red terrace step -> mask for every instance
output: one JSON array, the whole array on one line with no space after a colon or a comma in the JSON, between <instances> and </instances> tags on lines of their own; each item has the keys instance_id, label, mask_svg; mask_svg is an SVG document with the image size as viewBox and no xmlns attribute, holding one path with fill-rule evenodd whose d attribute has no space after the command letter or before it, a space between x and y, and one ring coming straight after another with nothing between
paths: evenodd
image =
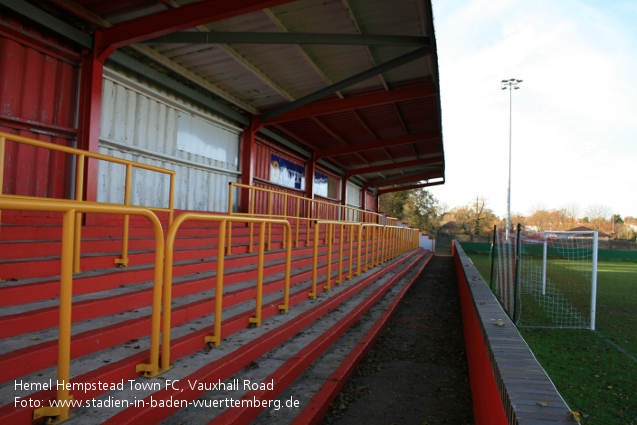
<instances>
[{"instance_id":1,"label":"red terrace step","mask_svg":"<svg viewBox=\"0 0 637 425\"><path fill-rule=\"evenodd\" d=\"M286 329L271 331L261 337L260 342L270 346L276 345L281 341L294 334L303 327L337 306L351 295L359 291L392 269L412 259L418 252L414 251L400 258L369 274L358 284L347 287L344 291L314 307L310 316L306 314L299 320L293 321ZM134 379L139 376L134 371L135 365L148 360L148 351L109 364L72 379L72 382L90 383L105 382L118 382L122 380ZM203 348L203 336L211 334L213 325L173 340L171 353L172 361L187 356ZM27 408L16 408L12 402L0 408L0 424L30 423L33 409ZM223 321L222 331L225 338L246 327L247 320L253 313L249 312ZM307 301L307 288L303 288L290 295L290 307ZM282 302L282 298L263 306L263 319L276 315L278 311L277 305ZM75 394L76 400L89 400L102 394L103 390L98 390L86 392L79 392ZM55 397L54 391L41 391L28 397L33 400L49 400ZM242 356L249 356L254 355L263 350L257 343L241 349ZM244 366L249 360L242 362L233 355L233 359L229 359L233 364ZM101 338L109 338L107 334L103 333ZM112 334L119 333L116 328ZM147 417L143 422L148 423ZM21 372L19 376L25 375Z\"/></svg>"},{"instance_id":2,"label":"red terrace step","mask_svg":"<svg viewBox=\"0 0 637 425\"><path fill-rule=\"evenodd\" d=\"M148 306L152 298L153 288L151 286L137 291L100 298L81 301L73 303L72 323L77 323L93 318L116 314L122 312ZM0 338L6 338L17 335L39 331L57 326L57 321L59 314L58 305L35 310L31 310L17 314L0 316ZM173 298L184 296L212 289L215 285L216 279L213 266L213 270L207 270L206 276L196 275L185 281L175 283L173 287ZM244 260L243 265L250 265L246 270L225 273L224 286L256 279L257 268L254 258L250 256ZM264 279L271 275L285 271L285 262L280 262L276 264L270 264L264 271ZM310 255L305 258L295 260L294 267L298 269L311 265L313 260ZM268 293L270 285L264 285L264 293ZM275 258L279 259L284 257L284 253L278 253ZM323 261L326 253L318 261ZM265 261L273 261L270 257Z\"/></svg>"},{"instance_id":3,"label":"red terrace step","mask_svg":"<svg viewBox=\"0 0 637 425\"><path fill-rule=\"evenodd\" d=\"M1 279L12 280L47 277L60 270L61 264L60 255L47 257L0 260ZM92 253L85 253L83 248L80 263L82 271L110 268L116 268L114 260L121 257L121 250L107 252L103 251ZM196 246L192 248L175 248L175 261L191 258L202 258L212 255L216 255L216 244L207 246ZM129 250L129 265L155 263L154 241L151 246L152 250ZM248 237L244 236L233 238L233 255L247 252ZM278 249L282 245L279 241L272 244L272 249ZM196 248L207 252L199 253L194 250ZM183 242L179 242L181 246L187 244ZM208 243L212 242L211 238ZM201 240L197 242L205 242Z\"/></svg>"},{"instance_id":4,"label":"red terrace step","mask_svg":"<svg viewBox=\"0 0 637 425\"><path fill-rule=\"evenodd\" d=\"M45 240L26 240L4 241L0 243L3 247L3 251L0 254L0 259L21 259L43 257L50 257L59 256L61 251L61 239L47 239ZM122 246L122 237L82 238L81 249L82 253L121 252ZM176 238L175 243L175 248L189 248L211 246L216 239L216 235L212 235L199 234L201 235L181 236ZM129 250L153 250L155 246L154 237L142 236L129 237ZM233 243L243 243L247 244L248 239L247 235L239 234Z\"/></svg>"},{"instance_id":5,"label":"red terrace step","mask_svg":"<svg viewBox=\"0 0 637 425\"><path fill-rule=\"evenodd\" d=\"M242 397L248 399L256 399L263 401L276 398L287 388L342 335L385 295L394 284L408 273L411 269L405 268L376 291L362 303L357 306L347 315L331 326L328 331L315 338L313 342L306 346L294 355L262 382L273 382L273 390L261 389L250 391ZM261 407L241 407L226 410L208 423L212 425L237 424L245 424L254 420L264 408ZM418 269L406 286L410 287L427 263L423 263ZM372 345L368 344L368 350Z\"/></svg>"},{"instance_id":6,"label":"red terrace step","mask_svg":"<svg viewBox=\"0 0 637 425\"><path fill-rule=\"evenodd\" d=\"M3 243L3 248L0 254L0 279L9 280L14 280L47 277L59 273L61 244L59 241L29 242L15 242ZM110 239L105 241L101 240L91 240L82 243L81 267L83 271L117 267L113 261L121 257L121 240ZM196 256L204 257L216 254L215 235L206 235L193 238L181 236L176 240L175 261ZM154 239L132 239L129 248L129 265L134 265L150 263L154 263ZM236 232L232 239L233 247L233 255L247 252L249 240L246 229L242 229L242 233ZM273 233L271 249L281 248L280 235ZM188 252L187 248L197 248L212 250L206 254L201 254L194 252ZM258 243L258 237L254 236L253 241L255 249ZM50 256L35 258L44 253L50 253Z\"/></svg>"},{"instance_id":7,"label":"red terrace step","mask_svg":"<svg viewBox=\"0 0 637 425\"><path fill-rule=\"evenodd\" d=\"M26 225L0 224L0 242L7 241L35 241L57 239L61 239L62 233L61 220L59 224L43 225ZM217 237L219 226L218 222L188 221L180 225L179 234L180 238L186 236L191 237L206 236ZM86 225L82 227L82 238L122 238L122 225L115 226ZM154 231L147 222L140 225L130 225L129 230L130 237L139 237L154 238ZM247 235L249 231L249 226L243 223L232 223L232 235ZM304 238L306 234L306 226L301 224L298 231L299 239ZM281 228L277 226L272 227L273 234L281 235ZM292 231L295 232L296 227L292 223ZM165 234L168 228L164 225L163 229ZM311 230L310 237L314 236ZM259 227L254 225L255 230Z\"/></svg>"},{"instance_id":8,"label":"red terrace step","mask_svg":"<svg viewBox=\"0 0 637 425\"><path fill-rule=\"evenodd\" d=\"M72 336L72 358L76 358L147 335L150 328L150 315L85 332ZM0 382L7 381L55 365L56 361L57 339L18 350L0 356ZM172 314L171 323L173 327L199 318L212 313L213 295L201 300L174 308ZM214 288L209 276L175 285L173 291L174 299ZM254 299L255 287L251 286L224 293L224 309L228 308L243 302ZM26 328L38 325L42 320L31 322L27 320L35 315L28 313L17 320L10 318L0 321L5 332L11 332L13 326L22 326ZM312 278L312 269L301 271L292 275L290 281L291 288ZM283 289L283 280L276 280L264 283L263 294L266 295ZM89 310L73 307L73 319L77 314L77 310L84 314L93 311L99 311L98 317L114 313L104 313L105 307L96 308L94 301L87 304ZM57 308L47 310L40 315L47 314L51 322L41 325L44 329L57 322ZM226 281L227 286L255 278L242 273L235 273L236 279ZM308 264L313 260L309 259L295 261L295 271ZM118 296L108 298L109 307L113 308L119 306ZM284 265L280 264L272 267L272 274L283 272ZM308 287L300 291L302 297L307 298ZM318 268L319 275L326 272L326 265ZM150 298L150 292L144 297L146 306ZM15 335L31 332L34 330L27 330L23 332L16 332Z\"/></svg>"},{"instance_id":9,"label":"red terrace step","mask_svg":"<svg viewBox=\"0 0 637 425\"><path fill-rule=\"evenodd\" d=\"M267 332L256 339L218 360L211 363L185 378L186 381L213 382L224 381L242 369L251 361L261 356L287 340L341 304L352 296L358 293L371 284L381 276L385 274L386 270L380 269L372 277L368 278L319 304L300 317L277 328ZM146 423L158 423L165 419L179 409L174 407L156 408L150 408L150 396L145 399L146 407L136 407L130 408L114 416L103 424L119 425L138 423L142 421ZM153 400L171 400L169 399L193 400L204 394L205 390L188 388L177 390L165 389L153 394ZM400 278L400 274L388 280L387 289ZM235 423L239 424L248 423L239 418L237 422L228 421L224 423ZM420 256L426 255L421 251Z\"/></svg>"},{"instance_id":10,"label":"red terrace step","mask_svg":"<svg viewBox=\"0 0 637 425\"><path fill-rule=\"evenodd\" d=\"M73 295L79 295L103 291L126 285L153 280L153 264L145 264L124 268L116 268L112 267L104 270L84 272L74 276L73 287ZM59 277L53 279L41 280L36 282L12 284L0 282L0 307L4 306L22 304L59 297ZM211 252L201 252L181 249L175 251L175 261L173 271L173 277L177 277L216 270L216 257L203 256ZM256 253L241 253L248 248L239 247L232 256L226 257L226 269L255 264ZM285 258L285 251L281 250L266 251L265 262L279 260ZM303 256L312 252L313 247L304 247L294 251L295 255ZM318 248L320 253L326 252L327 247L323 246ZM210 251L216 253L216 247Z\"/></svg>"}]
</instances>

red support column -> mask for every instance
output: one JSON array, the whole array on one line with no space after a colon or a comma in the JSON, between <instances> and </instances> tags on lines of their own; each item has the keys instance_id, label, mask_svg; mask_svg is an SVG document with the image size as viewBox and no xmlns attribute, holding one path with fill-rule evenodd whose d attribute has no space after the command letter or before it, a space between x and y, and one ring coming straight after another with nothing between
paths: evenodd
<instances>
[{"instance_id":1,"label":"red support column","mask_svg":"<svg viewBox=\"0 0 637 425\"><path fill-rule=\"evenodd\" d=\"M91 152L98 152L99 148L99 137L102 93L102 84L103 62L94 54L94 50L88 51L83 52L80 86L80 93L78 117L78 147ZM85 168L84 185L85 188L84 199L90 201L95 201L97 198L97 187L98 165L96 160L89 160Z\"/></svg>"},{"instance_id":2,"label":"red support column","mask_svg":"<svg viewBox=\"0 0 637 425\"><path fill-rule=\"evenodd\" d=\"M253 116L251 125L245 128L244 132L241 139L241 184L252 186L254 181L254 176L256 149L256 142L255 135L261 126L258 116ZM248 190L240 190L241 195L239 199L239 210L247 214L249 208L250 194Z\"/></svg>"},{"instance_id":3,"label":"red support column","mask_svg":"<svg viewBox=\"0 0 637 425\"><path fill-rule=\"evenodd\" d=\"M100 50L95 46L99 46L103 36L102 31L97 30L94 37L94 48L83 52L80 85L78 120L78 148L97 153L99 149L99 136L101 116L102 88L102 81L104 61L115 49L114 45ZM96 160L89 159L85 167L84 184L84 200L95 201L97 197L98 164Z\"/></svg>"}]
</instances>

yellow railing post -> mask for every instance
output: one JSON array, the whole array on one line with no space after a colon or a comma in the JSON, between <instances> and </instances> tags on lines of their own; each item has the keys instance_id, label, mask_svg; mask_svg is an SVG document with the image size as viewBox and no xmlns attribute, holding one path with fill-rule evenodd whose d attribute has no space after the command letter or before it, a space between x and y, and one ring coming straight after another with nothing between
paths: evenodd
<instances>
[{"instance_id":1,"label":"yellow railing post","mask_svg":"<svg viewBox=\"0 0 637 425\"><path fill-rule=\"evenodd\" d=\"M229 185L228 204L228 214L232 216L233 208L233 201L234 193L233 189L234 187L234 183L230 181ZM226 254L231 256L232 248L232 223L230 222L228 223L227 238L227 250ZM247 252L251 252L250 250ZM236 197L239 198L241 197Z\"/></svg>"},{"instance_id":2,"label":"yellow railing post","mask_svg":"<svg viewBox=\"0 0 637 425\"><path fill-rule=\"evenodd\" d=\"M348 280L351 280L353 276L353 250L354 238L353 240L354 232L354 226L350 224L348 234L349 244L348 275Z\"/></svg>"},{"instance_id":3,"label":"yellow railing post","mask_svg":"<svg viewBox=\"0 0 637 425\"><path fill-rule=\"evenodd\" d=\"M299 232L300 212L300 203L299 199L296 199L296 205L295 203L296 208L295 213L296 218L295 223L295 236L294 247L298 247L299 245L298 240L299 242ZM306 245L307 247L307 242Z\"/></svg>"},{"instance_id":4,"label":"yellow railing post","mask_svg":"<svg viewBox=\"0 0 637 425\"><path fill-rule=\"evenodd\" d=\"M288 241L286 245L286 264L285 268L284 289L284 303L278 306L280 312L287 313L289 309L290 282L291 270L292 247L291 246L291 228L289 222L284 226L289 227L288 236Z\"/></svg>"},{"instance_id":5,"label":"yellow railing post","mask_svg":"<svg viewBox=\"0 0 637 425\"><path fill-rule=\"evenodd\" d=\"M73 249L73 273L81 273L81 240L82 218L82 212L77 212L75 220L75 231ZM85 160L85 155L81 154L76 155L76 173L75 196L75 200L79 201L83 201L84 178Z\"/></svg>"},{"instance_id":6,"label":"yellow railing post","mask_svg":"<svg viewBox=\"0 0 637 425\"><path fill-rule=\"evenodd\" d=\"M273 202L273 192L271 191L268 196L268 218L272 218ZM271 224L268 224L267 229L268 240L267 241L267 248L269 252L271 249L271 233L272 231Z\"/></svg>"},{"instance_id":7,"label":"yellow railing post","mask_svg":"<svg viewBox=\"0 0 637 425\"><path fill-rule=\"evenodd\" d=\"M284 194L283 211L283 219L287 221L287 217L288 199L288 194ZM282 248L285 248L286 234L286 227L284 226L282 230Z\"/></svg>"},{"instance_id":8,"label":"yellow railing post","mask_svg":"<svg viewBox=\"0 0 637 425\"><path fill-rule=\"evenodd\" d=\"M265 247L263 238L260 238L259 243L258 250L257 271L256 294L256 311L254 317L249 318L249 324L255 324L256 328L261 326L262 306L263 284L264 260L264 253ZM263 233L265 228L265 222L261 222L259 228L260 226L260 233Z\"/></svg>"},{"instance_id":9,"label":"yellow railing post","mask_svg":"<svg viewBox=\"0 0 637 425\"><path fill-rule=\"evenodd\" d=\"M317 295L317 280L318 258L318 241L319 227L318 222L315 222L314 233L313 256L313 261L312 284L312 290L308 295L310 299L315 299ZM328 250L330 249L328 244Z\"/></svg>"},{"instance_id":10,"label":"yellow railing post","mask_svg":"<svg viewBox=\"0 0 637 425\"><path fill-rule=\"evenodd\" d=\"M361 272L361 265L362 259L361 255L362 249L362 235L363 223L362 223L358 226L357 235L357 267L356 276L360 276Z\"/></svg>"},{"instance_id":11,"label":"yellow railing post","mask_svg":"<svg viewBox=\"0 0 637 425\"><path fill-rule=\"evenodd\" d=\"M56 391L57 400L63 402L56 407L47 407L36 409L34 413L34 419L47 416L55 418L55 424L69 418L69 405L65 404L74 399L69 393L70 375L71 344L72 302L73 264L73 251L76 210L70 209L63 214L62 239L61 270L60 279L59 312L58 347L58 361L57 380Z\"/></svg>"},{"instance_id":12,"label":"yellow railing post","mask_svg":"<svg viewBox=\"0 0 637 425\"><path fill-rule=\"evenodd\" d=\"M169 179L169 210L168 225L169 227L172 223L174 219L174 211L175 191L175 187L176 173L171 173Z\"/></svg>"},{"instance_id":13,"label":"yellow railing post","mask_svg":"<svg viewBox=\"0 0 637 425\"><path fill-rule=\"evenodd\" d=\"M345 229L343 224L340 224L339 241L339 251L338 272L336 282L337 286L338 285L342 284L343 260L343 255L344 237L344 233Z\"/></svg>"},{"instance_id":14,"label":"yellow railing post","mask_svg":"<svg viewBox=\"0 0 637 425\"><path fill-rule=\"evenodd\" d=\"M333 224L326 224L326 237L327 253L326 280L326 284L323 288L327 291L331 291L331 278L332 256L332 250L331 237L333 230ZM319 227L319 225L317 222L316 226Z\"/></svg>"},{"instance_id":15,"label":"yellow railing post","mask_svg":"<svg viewBox=\"0 0 637 425\"><path fill-rule=\"evenodd\" d=\"M249 202L250 202L249 212L249 216L252 217L255 215L256 203L257 194L250 190ZM254 223L250 221L249 226L249 247L248 252L251 253L253 252L254 236ZM261 238L265 237L264 233L259 235Z\"/></svg>"},{"instance_id":16,"label":"yellow railing post","mask_svg":"<svg viewBox=\"0 0 637 425\"><path fill-rule=\"evenodd\" d=\"M223 302L223 285L225 269L225 252L224 245L227 220L222 220L219 227L219 243L217 253L217 265L216 280L215 301L214 324L213 336L207 336L203 339L205 343L211 343L215 346L219 346L221 342L221 331Z\"/></svg>"},{"instance_id":17,"label":"yellow railing post","mask_svg":"<svg viewBox=\"0 0 637 425\"><path fill-rule=\"evenodd\" d=\"M369 235L370 226L365 226L365 249L364 254L365 252L365 257L363 270L365 273L368 269L369 253L370 247L369 240L370 242Z\"/></svg>"},{"instance_id":18,"label":"yellow railing post","mask_svg":"<svg viewBox=\"0 0 637 425\"><path fill-rule=\"evenodd\" d=\"M125 214L123 218L123 225L122 248L122 254L121 259L116 259L113 261L121 267L128 267L128 263L129 261L128 257L129 235L129 215ZM130 206L131 195L132 175L132 165L127 163L126 168L125 193L124 196L124 205Z\"/></svg>"}]
</instances>

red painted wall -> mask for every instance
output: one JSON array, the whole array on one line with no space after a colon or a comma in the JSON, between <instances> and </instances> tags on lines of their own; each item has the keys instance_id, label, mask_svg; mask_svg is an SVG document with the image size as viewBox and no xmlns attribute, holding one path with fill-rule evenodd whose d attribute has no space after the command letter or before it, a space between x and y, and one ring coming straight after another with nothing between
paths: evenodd
<instances>
[{"instance_id":1,"label":"red painted wall","mask_svg":"<svg viewBox=\"0 0 637 425\"><path fill-rule=\"evenodd\" d=\"M458 285L467 357L469 370L469 374L472 396L474 419L476 425L507 425L508 423L503 405L492 369L488 353L484 341L465 274L454 244L452 249Z\"/></svg>"}]
</instances>

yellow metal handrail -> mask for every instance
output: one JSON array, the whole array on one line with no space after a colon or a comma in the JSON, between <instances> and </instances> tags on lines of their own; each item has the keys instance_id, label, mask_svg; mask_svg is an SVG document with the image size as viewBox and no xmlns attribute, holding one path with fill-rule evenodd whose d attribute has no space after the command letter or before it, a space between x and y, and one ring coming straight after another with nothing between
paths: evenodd
<instances>
[{"instance_id":1,"label":"yellow metal handrail","mask_svg":"<svg viewBox=\"0 0 637 425\"><path fill-rule=\"evenodd\" d=\"M273 224L285 226L287 236L286 247L286 255L283 304L277 306L281 312L287 312L289 308L289 301L292 248L290 223L285 220L242 217L233 217L200 213L187 212L179 215L169 227L166 239L162 320L161 371L170 367L170 345L173 257L175 239L180 226L186 221L190 220L219 222L219 233L218 237L214 324L213 335L205 337L205 342L218 346L221 341L221 330L223 306L223 287L225 268L225 240L226 226L236 222L259 224L261 231L259 241L257 271L256 303L255 316L249 319L249 324L261 326L263 276L265 244L265 226ZM157 329L155 337L160 337Z\"/></svg>"},{"instance_id":2,"label":"yellow metal handrail","mask_svg":"<svg viewBox=\"0 0 637 425\"><path fill-rule=\"evenodd\" d=\"M299 225L301 221L306 221L306 237L305 244L309 246L310 236L310 223L316 220L335 220L340 219L347 222L381 223L383 216L377 213L363 210L352 207L304 197L276 190L246 185L241 183L231 182L229 187L228 206L228 214L232 216L262 217L294 220L295 235L294 246L299 247ZM248 213L233 212L234 193L235 188L250 190ZM256 213L256 199L259 192L267 195L267 201L265 205L267 213ZM283 214L273 214L273 199L275 195L283 198L282 202ZM250 224L248 252L252 252L253 238L253 228ZM228 228L228 248L227 255L231 254L232 229ZM271 238L271 229L268 225L268 236L267 249L270 250ZM289 207L294 209L294 215L288 215Z\"/></svg>"},{"instance_id":3,"label":"yellow metal handrail","mask_svg":"<svg viewBox=\"0 0 637 425\"><path fill-rule=\"evenodd\" d=\"M168 208L144 207L150 210L168 213L168 224L172 223L174 213L175 171L91 152L80 149L45 142L0 131L0 195L3 195L3 182L5 155L5 147L6 141L14 142L36 147L62 152L76 156L76 175L74 193L75 201L83 202L84 184L84 171L87 158L106 161L126 165L126 172L124 206L130 206L131 197L132 171L133 167L166 174L170 176ZM124 218L122 241L122 255L120 259L115 259L115 263L127 268L129 262L129 215L125 213ZM75 230L73 272L78 274L81 270L80 265L81 221L81 211L75 219ZM44 198L30 196L27 198Z\"/></svg>"},{"instance_id":4,"label":"yellow metal handrail","mask_svg":"<svg viewBox=\"0 0 637 425\"><path fill-rule=\"evenodd\" d=\"M45 417L56 417L56 423L69 418L69 402L72 398L66 385L70 380L71 340L72 287L73 277L73 259L75 223L78 213L119 214L138 215L147 218L153 227L155 239L155 257L152 305L150 351L150 363L137 365L136 370L153 376L159 374L159 340L164 248L163 232L160 221L154 213L146 208L133 206L124 206L83 201L63 200L44 198L31 198L0 195L0 209L15 210L58 212L63 213L60 283L60 297L58 345L58 365L57 382L65 384L57 386L58 407L44 407L34 410L34 419Z\"/></svg>"},{"instance_id":5,"label":"yellow metal handrail","mask_svg":"<svg viewBox=\"0 0 637 425\"><path fill-rule=\"evenodd\" d=\"M355 276L360 276L361 270L368 271L368 251L371 255L371 264L372 268L417 247L415 243L413 234L417 230L399 226L385 226L373 223L355 223L325 220L316 220L314 230L313 268L312 277L312 290L308 295L311 299L315 299L317 295L318 267L318 246L319 230L321 225L327 226L325 240L327 247L326 282L323 288L327 291L331 290L332 247L335 237L334 226L340 226L338 249L338 271L335 283L339 286L342 282L343 268L343 255L344 227L349 227L349 251L347 280L351 280L354 272L353 257L354 232L356 228L357 259ZM363 229L365 229L365 256L362 256ZM370 239L370 231L373 232Z\"/></svg>"}]
</instances>

